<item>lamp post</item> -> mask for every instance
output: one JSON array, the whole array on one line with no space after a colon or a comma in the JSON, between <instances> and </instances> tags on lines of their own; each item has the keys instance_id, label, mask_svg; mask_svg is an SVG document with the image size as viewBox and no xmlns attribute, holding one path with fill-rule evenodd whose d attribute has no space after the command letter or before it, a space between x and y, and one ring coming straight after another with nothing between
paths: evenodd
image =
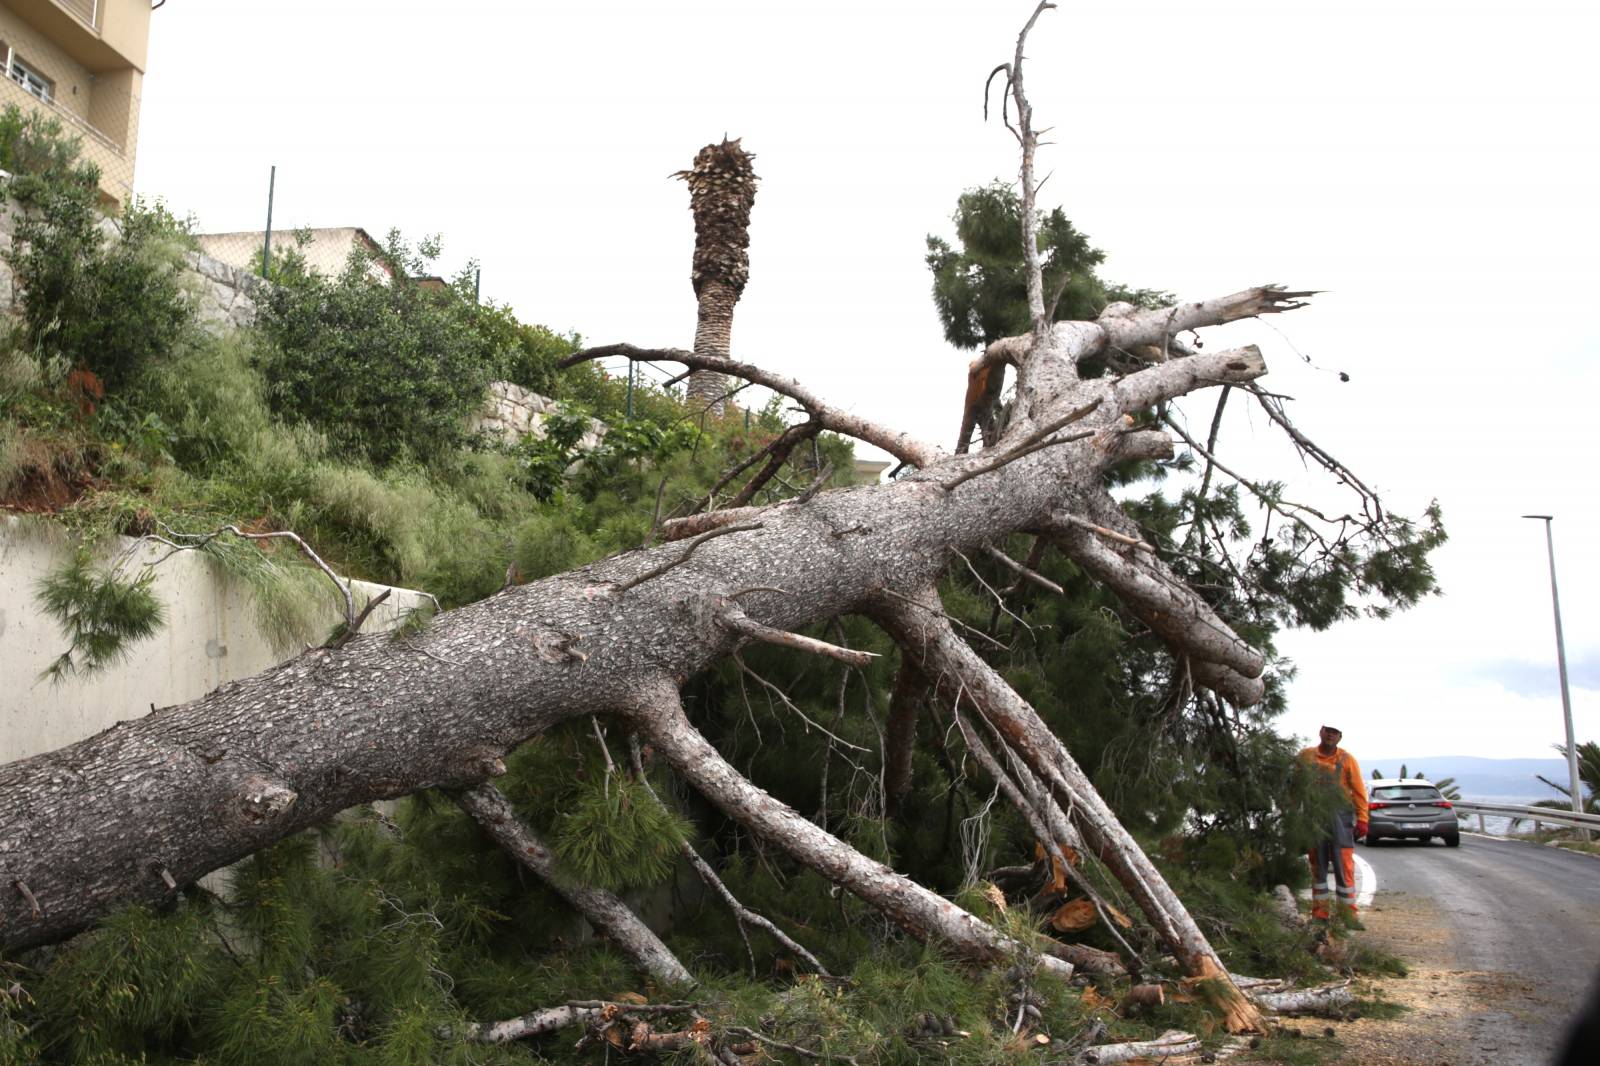
<instances>
[{"instance_id":1,"label":"lamp post","mask_svg":"<svg viewBox=\"0 0 1600 1066\"><path fill-rule=\"evenodd\" d=\"M1570 701L1567 671L1553 551L1552 515L1523 515L1524 518L1542 520L1545 525L1555 626L1559 678L1564 718L1571 804L1575 814L1583 814L1583 803L1576 745ZM1587 840L1589 835L1587 830L1579 829L1583 839Z\"/></svg>"}]
</instances>

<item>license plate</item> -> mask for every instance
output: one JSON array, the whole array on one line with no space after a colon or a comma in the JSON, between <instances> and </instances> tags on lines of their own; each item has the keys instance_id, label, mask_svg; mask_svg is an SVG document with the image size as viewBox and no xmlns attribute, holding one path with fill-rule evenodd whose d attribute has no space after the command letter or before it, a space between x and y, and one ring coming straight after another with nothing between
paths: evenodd
<instances>
[{"instance_id":1,"label":"license plate","mask_svg":"<svg viewBox=\"0 0 1600 1066\"><path fill-rule=\"evenodd\" d=\"M1408 830L1420 830L1430 828L1429 823L1402 823L1401 828Z\"/></svg>"}]
</instances>

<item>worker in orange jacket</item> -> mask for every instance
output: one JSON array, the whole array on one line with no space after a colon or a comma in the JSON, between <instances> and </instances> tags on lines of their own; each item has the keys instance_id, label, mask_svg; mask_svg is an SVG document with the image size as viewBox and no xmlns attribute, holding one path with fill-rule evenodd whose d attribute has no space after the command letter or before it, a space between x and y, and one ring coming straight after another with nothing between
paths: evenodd
<instances>
[{"instance_id":1,"label":"worker in orange jacket","mask_svg":"<svg viewBox=\"0 0 1600 1066\"><path fill-rule=\"evenodd\" d=\"M1354 920L1358 911L1354 859L1354 841L1366 836L1368 829L1368 802L1360 768L1355 758L1338 746L1343 731L1324 725L1319 732L1320 744L1303 750L1299 755L1302 761L1330 778L1344 796L1349 806L1336 813L1328 836L1309 852L1313 881L1312 889L1313 917L1322 920L1330 919L1327 874L1331 866L1341 911Z\"/></svg>"}]
</instances>

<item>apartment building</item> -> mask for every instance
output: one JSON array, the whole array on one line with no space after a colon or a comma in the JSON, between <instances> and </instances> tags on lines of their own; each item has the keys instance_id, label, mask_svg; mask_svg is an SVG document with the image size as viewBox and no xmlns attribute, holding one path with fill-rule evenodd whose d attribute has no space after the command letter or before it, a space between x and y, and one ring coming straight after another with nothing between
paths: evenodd
<instances>
[{"instance_id":1,"label":"apartment building","mask_svg":"<svg viewBox=\"0 0 1600 1066\"><path fill-rule=\"evenodd\" d=\"M83 156L100 167L102 194L109 206L121 206L131 195L136 153L140 99L152 9L152 0L0 0L0 57L6 77L0 79L0 108L13 103L21 108L44 111L60 120L64 128L82 138Z\"/></svg>"}]
</instances>

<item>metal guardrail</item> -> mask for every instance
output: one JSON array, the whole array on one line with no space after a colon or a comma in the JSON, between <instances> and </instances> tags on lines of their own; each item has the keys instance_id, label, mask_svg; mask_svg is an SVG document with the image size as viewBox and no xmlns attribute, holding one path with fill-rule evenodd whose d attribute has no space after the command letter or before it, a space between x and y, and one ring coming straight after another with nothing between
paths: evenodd
<instances>
[{"instance_id":1,"label":"metal guardrail","mask_svg":"<svg viewBox=\"0 0 1600 1066\"><path fill-rule=\"evenodd\" d=\"M1476 814L1479 819L1479 830L1484 831L1483 819L1485 815L1514 818L1532 822L1537 826L1545 823L1567 827L1600 831L1600 815L1582 814L1566 809L1526 805L1479 803L1468 800L1455 800L1453 805L1458 814Z\"/></svg>"}]
</instances>

